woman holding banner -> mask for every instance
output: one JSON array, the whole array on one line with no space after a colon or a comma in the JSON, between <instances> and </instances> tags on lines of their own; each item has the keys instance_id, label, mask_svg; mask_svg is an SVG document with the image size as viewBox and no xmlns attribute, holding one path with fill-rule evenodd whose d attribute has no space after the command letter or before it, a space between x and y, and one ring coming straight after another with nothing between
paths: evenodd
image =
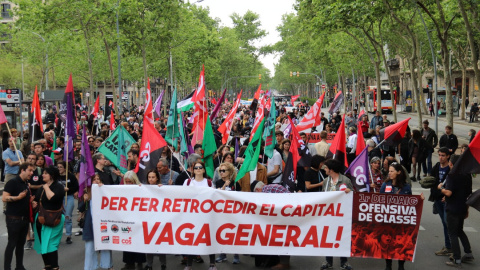
<instances>
[{"instance_id":1,"label":"woman holding banner","mask_svg":"<svg viewBox=\"0 0 480 270\"><path fill-rule=\"evenodd\" d=\"M402 195L411 195L412 193L410 185L406 182L407 176L402 166L399 163L395 162L389 166L388 178L382 186L379 193L395 194ZM392 270L392 259L386 259L386 270ZM405 261L403 260L398 260L400 270L404 269L404 265ZM388 255L392 256L395 254L390 254Z\"/></svg>"},{"instance_id":2,"label":"woman holding banner","mask_svg":"<svg viewBox=\"0 0 480 270\"><path fill-rule=\"evenodd\" d=\"M153 264L153 260L155 255L158 255L161 264L161 268L162 270L166 269L166 254L146 254L146 264L147 264L143 270L152 270ZM158 170L155 168L150 170L147 174L147 180L146 182L150 185L161 185L161 181L160 176Z\"/></svg>"},{"instance_id":3,"label":"woman holding banner","mask_svg":"<svg viewBox=\"0 0 480 270\"><path fill-rule=\"evenodd\" d=\"M208 177L206 173L205 164L202 162L196 162L194 166L194 177L190 179L188 179L184 182L183 186L190 186L205 187L214 188L213 184L211 180L206 177ZM193 255L188 255L187 260L187 266L183 269L186 270L190 270L192 269L193 259L197 256ZM210 265L209 270L217 270L215 263L215 254L211 254L209 255Z\"/></svg>"},{"instance_id":4,"label":"woman holding banner","mask_svg":"<svg viewBox=\"0 0 480 270\"><path fill-rule=\"evenodd\" d=\"M113 270L112 250L103 250L99 251L100 255L100 266L98 263L98 253L95 251L94 242L93 226L91 208L91 200L92 196L91 187L88 187L85 192L83 196L84 202L85 202L84 207L86 209L78 209L82 212L85 211L85 221L82 234L82 240L85 241L85 255L84 270L94 270L98 268L104 268L109 270ZM100 178L99 174L95 174L92 179L92 184L96 184L102 186L103 184Z\"/></svg>"}]
</instances>

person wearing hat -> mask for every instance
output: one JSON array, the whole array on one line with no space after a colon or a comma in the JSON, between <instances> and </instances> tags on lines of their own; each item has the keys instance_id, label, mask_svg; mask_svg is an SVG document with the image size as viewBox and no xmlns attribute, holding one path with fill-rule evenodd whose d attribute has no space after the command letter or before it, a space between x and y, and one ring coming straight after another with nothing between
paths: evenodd
<instances>
[{"instance_id":1,"label":"person wearing hat","mask_svg":"<svg viewBox=\"0 0 480 270\"><path fill-rule=\"evenodd\" d=\"M53 149L54 157L54 161L55 165L59 164L57 163L63 160L63 149L59 147L54 150Z\"/></svg>"},{"instance_id":2,"label":"person wearing hat","mask_svg":"<svg viewBox=\"0 0 480 270\"><path fill-rule=\"evenodd\" d=\"M434 148L437 146L438 142L438 138L435 132L432 128L429 127L429 121L424 119L423 124L422 133L422 137L424 138L427 143L427 148L426 159L422 164L423 171L424 173L423 177L425 177L428 175L426 174L431 175L432 167L432 155L434 151Z\"/></svg>"}]
</instances>

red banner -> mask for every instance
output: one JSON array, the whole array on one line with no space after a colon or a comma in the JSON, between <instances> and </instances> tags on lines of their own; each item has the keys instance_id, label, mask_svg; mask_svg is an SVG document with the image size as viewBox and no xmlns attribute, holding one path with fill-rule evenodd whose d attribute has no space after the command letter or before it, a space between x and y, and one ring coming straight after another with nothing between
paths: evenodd
<instances>
[{"instance_id":1,"label":"red banner","mask_svg":"<svg viewBox=\"0 0 480 270\"><path fill-rule=\"evenodd\" d=\"M321 142L320 133L305 133L307 137L307 139L306 143L313 144L313 143ZM328 133L327 136L326 142L330 144L332 143L335 137L335 133ZM290 141L291 140L294 139L293 138L291 134L289 136Z\"/></svg>"},{"instance_id":2,"label":"red banner","mask_svg":"<svg viewBox=\"0 0 480 270\"><path fill-rule=\"evenodd\" d=\"M386 259L413 261L414 258L423 205L423 201L419 195L400 195L386 194L362 193L354 192L354 202L352 221L352 240L351 257L356 257Z\"/></svg>"}]
</instances>

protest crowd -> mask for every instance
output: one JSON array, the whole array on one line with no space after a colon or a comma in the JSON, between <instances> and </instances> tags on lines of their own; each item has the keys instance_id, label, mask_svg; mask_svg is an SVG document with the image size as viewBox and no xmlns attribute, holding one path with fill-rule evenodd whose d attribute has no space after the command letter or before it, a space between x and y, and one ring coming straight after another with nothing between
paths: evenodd
<instances>
[{"instance_id":1,"label":"protest crowd","mask_svg":"<svg viewBox=\"0 0 480 270\"><path fill-rule=\"evenodd\" d=\"M114 268L111 250L96 251L92 215L92 183L100 186L119 185L194 186L236 192L291 193L328 192L337 191L358 193L362 192L395 195L412 195L411 181L432 180L430 197L444 230L445 245L434 254L447 257L446 264L456 268L474 259L468 239L463 231L463 219L468 214L466 200L472 192L472 175L459 170L449 174L461 156L455 154L459 142L449 126L445 128L445 134L439 137L424 120L423 130L410 130L407 120L395 124L379 112L369 120L368 113L355 109L341 114L343 99L340 91L332 101L329 108L323 107L325 95L314 104L275 99L273 94L258 88L252 101L244 104L242 93L228 100L224 94L217 99L207 99L204 87L200 87L184 100L179 99L175 90L169 102L164 102L163 92L154 103L147 87L147 104L116 108L111 104L107 107L100 106L98 101L91 107L74 104L68 84L62 109L50 105L44 119L35 117L38 125L21 139L15 129L2 133L3 158L2 179L5 183L3 202L8 232L8 244L5 251L4 270L23 269L24 250L33 249L42 256L45 270L58 270L59 245L62 240L69 244L81 238L85 243L85 270ZM386 258L385 269L392 269L392 258L398 262L398 269L404 269L404 262L413 258L413 252L404 251L412 243L395 237L398 231L383 227L381 233L369 234L358 227L352 240L352 253L362 257ZM114 269L130 270L167 269L167 265L179 263L166 260L167 249L164 254L123 251L123 265ZM275 269L290 269L290 256L256 255L255 265ZM233 264L241 263L241 254L220 254L208 255L208 270L215 270L231 258ZM346 256L336 259L327 256L324 263L314 268L330 269L338 262L341 269L353 269ZM188 270L207 259L206 255L182 254L181 262ZM365 181L356 181L359 177L354 166L366 168ZM439 164L432 164L432 154L438 143ZM465 249L462 257L459 239ZM468 151L468 145L463 145L462 152ZM79 220L71 218L78 211ZM77 224L81 229L74 231L73 226ZM180 108L177 104L189 104ZM160 264L154 261L158 255Z\"/></svg>"}]
</instances>

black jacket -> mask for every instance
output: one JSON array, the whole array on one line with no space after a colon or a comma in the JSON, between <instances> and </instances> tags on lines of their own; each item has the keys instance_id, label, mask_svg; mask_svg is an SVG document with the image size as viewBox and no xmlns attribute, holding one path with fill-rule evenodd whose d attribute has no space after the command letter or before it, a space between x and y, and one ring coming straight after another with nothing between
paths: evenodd
<instances>
[{"instance_id":1,"label":"black jacket","mask_svg":"<svg viewBox=\"0 0 480 270\"><path fill-rule=\"evenodd\" d=\"M418 147L418 154L416 158L418 163L422 163L425 160L426 156L427 143L422 137L416 144L413 140L412 138L409 142L409 157L411 158L414 152L414 148L417 147Z\"/></svg>"},{"instance_id":2,"label":"black jacket","mask_svg":"<svg viewBox=\"0 0 480 270\"><path fill-rule=\"evenodd\" d=\"M442 147L447 147L448 149L452 149L451 155L452 154L453 154L458 147L458 140L456 135L452 134L449 135L445 134L443 135L442 135L439 142L439 146Z\"/></svg>"},{"instance_id":3,"label":"black jacket","mask_svg":"<svg viewBox=\"0 0 480 270\"><path fill-rule=\"evenodd\" d=\"M429 127L428 130L428 135L424 138L427 143L427 145L430 149L434 149L437 146L438 142L438 138L434 130ZM422 131L423 133L423 130Z\"/></svg>"}]
</instances>

